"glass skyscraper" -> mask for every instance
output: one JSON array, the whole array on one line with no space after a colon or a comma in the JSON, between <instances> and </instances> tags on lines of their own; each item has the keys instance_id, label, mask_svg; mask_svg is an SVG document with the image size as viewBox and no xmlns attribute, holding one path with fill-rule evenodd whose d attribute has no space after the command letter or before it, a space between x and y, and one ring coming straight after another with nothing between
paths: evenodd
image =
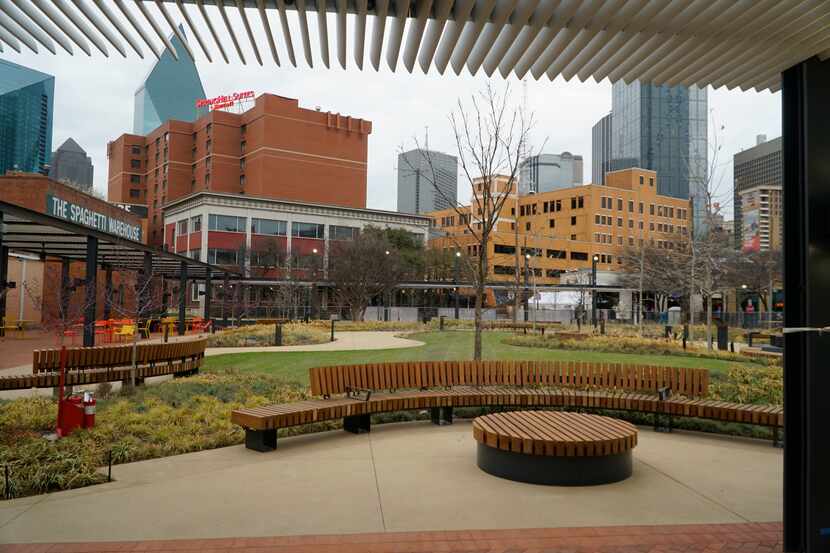
<instances>
[{"instance_id":1,"label":"glass skyscraper","mask_svg":"<svg viewBox=\"0 0 830 553\"><path fill-rule=\"evenodd\" d=\"M611 170L612 114L609 113L597 122L592 129L592 183L606 185L606 173Z\"/></svg>"},{"instance_id":2,"label":"glass skyscraper","mask_svg":"<svg viewBox=\"0 0 830 553\"><path fill-rule=\"evenodd\" d=\"M422 150L412 150L398 155L397 196L397 212L419 214L457 206L457 178L458 166L456 157L436 151Z\"/></svg>"},{"instance_id":3,"label":"glass skyscraper","mask_svg":"<svg viewBox=\"0 0 830 553\"><path fill-rule=\"evenodd\" d=\"M206 113L207 108L196 108L196 101L206 97L204 89L195 64L178 38L174 35L169 38L180 59L175 59L169 48L165 50L135 94L134 103L134 118L133 133L140 135L147 135L166 121L172 119L188 122L194 121ZM178 28L185 37L183 26Z\"/></svg>"},{"instance_id":4,"label":"glass skyscraper","mask_svg":"<svg viewBox=\"0 0 830 553\"><path fill-rule=\"evenodd\" d=\"M706 206L706 189L708 178L708 99L706 89L679 86L673 87L644 84L637 81L629 84L619 81L613 85L612 107L611 171L637 167L657 171L657 194L681 198L693 198L696 228L700 229Z\"/></svg>"},{"instance_id":5,"label":"glass skyscraper","mask_svg":"<svg viewBox=\"0 0 830 553\"><path fill-rule=\"evenodd\" d=\"M4 60L0 60L0 176L11 170L45 173L50 160L52 136L53 104L54 96L54 77Z\"/></svg>"},{"instance_id":6,"label":"glass skyscraper","mask_svg":"<svg viewBox=\"0 0 830 553\"><path fill-rule=\"evenodd\" d=\"M523 159L520 165L519 193L523 195L531 193L542 193L583 184L583 159L581 155L574 155L569 152L564 152L560 154L540 154Z\"/></svg>"}]
</instances>

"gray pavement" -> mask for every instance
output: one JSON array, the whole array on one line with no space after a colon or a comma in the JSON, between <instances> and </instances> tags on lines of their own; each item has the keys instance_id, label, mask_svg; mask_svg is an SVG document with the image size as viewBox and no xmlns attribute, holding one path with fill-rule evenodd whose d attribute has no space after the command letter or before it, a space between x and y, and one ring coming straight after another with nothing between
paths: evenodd
<instances>
[{"instance_id":1,"label":"gray pavement","mask_svg":"<svg viewBox=\"0 0 830 553\"><path fill-rule=\"evenodd\" d=\"M782 452L765 442L693 433L658 434L641 427L639 445L634 451L636 472L628 481L599 487L559 488L510 482L485 474L477 468L470 421L458 421L450 427L437 427L424 422L376 426L371 434L354 435L339 431L281 439L279 451L262 454L238 446L113 467L114 483L0 503L0 542L34 542L232 537L369 532L588 526L643 524L715 523L781 520Z\"/></svg>"}]
</instances>

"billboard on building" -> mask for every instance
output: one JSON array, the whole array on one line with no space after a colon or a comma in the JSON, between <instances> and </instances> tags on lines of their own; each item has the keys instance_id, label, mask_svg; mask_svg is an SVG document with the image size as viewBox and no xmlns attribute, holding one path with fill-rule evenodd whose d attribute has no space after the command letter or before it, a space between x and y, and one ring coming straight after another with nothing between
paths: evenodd
<instances>
[{"instance_id":1,"label":"billboard on building","mask_svg":"<svg viewBox=\"0 0 830 553\"><path fill-rule=\"evenodd\" d=\"M742 218L742 251L747 252L755 252L760 251L760 195L754 191L743 194L741 198Z\"/></svg>"}]
</instances>

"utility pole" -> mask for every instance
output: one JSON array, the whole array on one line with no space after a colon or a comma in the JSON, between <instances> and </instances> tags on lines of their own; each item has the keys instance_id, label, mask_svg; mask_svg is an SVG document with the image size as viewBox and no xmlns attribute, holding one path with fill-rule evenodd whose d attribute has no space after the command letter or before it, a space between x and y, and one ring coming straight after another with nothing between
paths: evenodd
<instances>
[{"instance_id":1,"label":"utility pole","mask_svg":"<svg viewBox=\"0 0 830 553\"><path fill-rule=\"evenodd\" d=\"M524 285L523 293L524 315L524 320L526 323L529 319L529 306L528 299L529 277L529 264L530 254L526 252L525 257L525 262Z\"/></svg>"},{"instance_id":2,"label":"utility pole","mask_svg":"<svg viewBox=\"0 0 830 553\"><path fill-rule=\"evenodd\" d=\"M592 325L595 329L597 325L597 293L596 289L597 281L597 264L599 260L599 256L595 253L592 258L592 271L591 275L592 295Z\"/></svg>"},{"instance_id":3,"label":"utility pole","mask_svg":"<svg viewBox=\"0 0 830 553\"><path fill-rule=\"evenodd\" d=\"M454 316L455 320L459 320L459 299L460 301L459 294L460 266L459 268L460 262L461 252L456 250L454 258L454 282L455 286L454 309Z\"/></svg>"}]
</instances>

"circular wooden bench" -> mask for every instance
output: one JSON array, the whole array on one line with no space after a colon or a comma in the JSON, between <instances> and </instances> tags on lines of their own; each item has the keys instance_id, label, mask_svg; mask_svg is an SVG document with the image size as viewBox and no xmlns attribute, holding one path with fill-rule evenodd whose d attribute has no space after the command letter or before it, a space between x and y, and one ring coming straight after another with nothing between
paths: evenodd
<instances>
[{"instance_id":1,"label":"circular wooden bench","mask_svg":"<svg viewBox=\"0 0 830 553\"><path fill-rule=\"evenodd\" d=\"M605 484L623 480L632 475L632 449L637 445L637 428L630 423L603 416L570 412L546 411L516 411L486 415L474 419L473 434L477 443L477 461L479 468L490 474L511 480L538 484L572 486Z\"/></svg>"}]
</instances>

